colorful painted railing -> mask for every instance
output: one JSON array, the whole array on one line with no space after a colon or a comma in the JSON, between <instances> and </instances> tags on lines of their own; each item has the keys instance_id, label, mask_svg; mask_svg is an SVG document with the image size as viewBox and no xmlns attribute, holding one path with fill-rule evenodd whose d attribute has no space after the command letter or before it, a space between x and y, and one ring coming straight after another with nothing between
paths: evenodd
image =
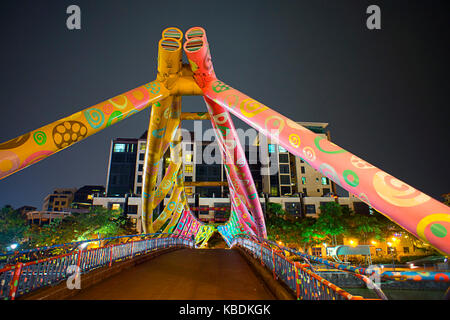
<instances>
[{"instance_id":1,"label":"colorful painted railing","mask_svg":"<svg viewBox=\"0 0 450 320\"><path fill-rule=\"evenodd\" d=\"M315 256L303 253L291 248L281 246L275 242L254 236L249 236L245 234L236 236L252 239L255 241L263 243L269 246L277 247L281 251L286 251L293 255L298 256L313 262L325 265L332 268L360 275L372 276L376 272L380 272L377 269L368 267L360 267L344 264L342 264L331 261ZM423 272L415 271L384 271L379 273L380 278L399 281L411 280L416 281L427 281L446 282L450 282L450 272L436 271L427 271Z\"/></svg>"},{"instance_id":2,"label":"colorful painted railing","mask_svg":"<svg viewBox=\"0 0 450 320\"><path fill-rule=\"evenodd\" d=\"M45 286L55 284L68 278L76 269L80 273L86 273L100 267L111 266L114 262L133 258L138 255L146 254L152 251L167 248L180 246L189 247L193 247L193 241L187 238L169 235L162 237L126 242L128 243L115 244L86 250L80 249L76 251L48 258L25 263L19 263L13 266L8 266L0 269L0 299L14 299L20 296Z\"/></svg>"},{"instance_id":3,"label":"colorful painted railing","mask_svg":"<svg viewBox=\"0 0 450 320\"><path fill-rule=\"evenodd\" d=\"M77 241L67 243L57 244L49 246L44 246L33 248L2 253L0 255L0 260L2 263L11 264L10 260L14 260L14 264L17 262L29 262L32 260L37 260L63 254L68 253L82 244L86 245L90 243L102 242L108 244L112 242L118 243L121 242L127 242L132 239L136 240L136 238L145 239L143 238L166 237L170 234L164 233L153 233L149 234L127 235L110 237L98 239L93 239Z\"/></svg>"},{"instance_id":4,"label":"colorful painted railing","mask_svg":"<svg viewBox=\"0 0 450 320\"><path fill-rule=\"evenodd\" d=\"M289 288L295 292L298 300L367 300L359 296L354 296L311 271L306 266L288 259L282 252L262 243L243 237L237 237L232 241L232 246L239 246L247 251L264 266L272 272L275 279L280 280L286 284Z\"/></svg>"}]
</instances>

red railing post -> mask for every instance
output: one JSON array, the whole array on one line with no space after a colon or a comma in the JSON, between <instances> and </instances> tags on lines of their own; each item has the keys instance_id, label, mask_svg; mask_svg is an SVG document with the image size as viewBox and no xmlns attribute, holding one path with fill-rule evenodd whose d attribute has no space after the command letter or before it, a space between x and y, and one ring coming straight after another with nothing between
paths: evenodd
<instances>
[{"instance_id":1,"label":"red railing post","mask_svg":"<svg viewBox=\"0 0 450 320\"><path fill-rule=\"evenodd\" d=\"M272 249L272 254L273 270L273 277L276 281L276 277L275 268L276 268L275 263L274 250L272 247L271 251Z\"/></svg>"},{"instance_id":2,"label":"red railing post","mask_svg":"<svg viewBox=\"0 0 450 320\"><path fill-rule=\"evenodd\" d=\"M81 272L81 263L83 251L84 250L80 248L78 252L77 263L77 267L80 272Z\"/></svg>"},{"instance_id":3,"label":"red railing post","mask_svg":"<svg viewBox=\"0 0 450 320\"><path fill-rule=\"evenodd\" d=\"M110 248L110 258L109 267L113 266L112 265L112 262L113 258L112 260L113 245L111 245Z\"/></svg>"},{"instance_id":4,"label":"red railing post","mask_svg":"<svg viewBox=\"0 0 450 320\"><path fill-rule=\"evenodd\" d=\"M294 270L295 276L296 290L297 300L299 300L300 290L298 275L298 269L297 265L299 264L298 262L294 262Z\"/></svg>"},{"instance_id":5,"label":"red railing post","mask_svg":"<svg viewBox=\"0 0 450 320\"><path fill-rule=\"evenodd\" d=\"M14 268L14 274L12 279L10 283L10 289L9 296L11 300L14 300L17 292L19 281L20 276L22 271L22 268L23 264L18 262Z\"/></svg>"},{"instance_id":6,"label":"red railing post","mask_svg":"<svg viewBox=\"0 0 450 320\"><path fill-rule=\"evenodd\" d=\"M134 252L134 239L131 244L131 258L133 258Z\"/></svg>"}]
</instances>

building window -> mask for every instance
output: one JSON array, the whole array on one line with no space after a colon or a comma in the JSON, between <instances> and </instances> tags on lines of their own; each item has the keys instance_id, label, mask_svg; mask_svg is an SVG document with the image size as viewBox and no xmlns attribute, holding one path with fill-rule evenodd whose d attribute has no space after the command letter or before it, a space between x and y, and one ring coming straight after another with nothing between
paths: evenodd
<instances>
[{"instance_id":1,"label":"building window","mask_svg":"<svg viewBox=\"0 0 450 320\"><path fill-rule=\"evenodd\" d=\"M306 198L307 196L307 188L303 188L303 193Z\"/></svg>"},{"instance_id":2,"label":"building window","mask_svg":"<svg viewBox=\"0 0 450 320\"><path fill-rule=\"evenodd\" d=\"M287 154L280 154L279 157L279 162L282 163L289 163L289 155Z\"/></svg>"},{"instance_id":3,"label":"building window","mask_svg":"<svg viewBox=\"0 0 450 320\"><path fill-rule=\"evenodd\" d=\"M141 193L142 195L142 187L140 186L139 185L136 189L136 193L140 195Z\"/></svg>"},{"instance_id":4,"label":"building window","mask_svg":"<svg viewBox=\"0 0 450 320\"><path fill-rule=\"evenodd\" d=\"M322 249L319 247L313 247L312 250L312 255L317 257L321 257L322 255Z\"/></svg>"},{"instance_id":5,"label":"building window","mask_svg":"<svg viewBox=\"0 0 450 320\"><path fill-rule=\"evenodd\" d=\"M291 194L291 187L283 186L280 187L281 191L281 195L284 195Z\"/></svg>"},{"instance_id":6,"label":"building window","mask_svg":"<svg viewBox=\"0 0 450 320\"><path fill-rule=\"evenodd\" d=\"M145 151L146 149L146 143L142 143L140 146L140 151Z\"/></svg>"},{"instance_id":7,"label":"building window","mask_svg":"<svg viewBox=\"0 0 450 320\"><path fill-rule=\"evenodd\" d=\"M305 183L306 185L306 177L303 177L301 178L303 186Z\"/></svg>"},{"instance_id":8,"label":"building window","mask_svg":"<svg viewBox=\"0 0 450 320\"><path fill-rule=\"evenodd\" d=\"M192 154L186 154L185 157L185 161L188 162L192 162L193 156Z\"/></svg>"},{"instance_id":9,"label":"building window","mask_svg":"<svg viewBox=\"0 0 450 320\"><path fill-rule=\"evenodd\" d=\"M193 171L193 166L191 165L185 165L184 170L186 173L192 173Z\"/></svg>"},{"instance_id":10,"label":"building window","mask_svg":"<svg viewBox=\"0 0 450 320\"><path fill-rule=\"evenodd\" d=\"M116 152L125 152L125 149L126 145L121 143L116 143L114 146L114 147L113 151Z\"/></svg>"},{"instance_id":11,"label":"building window","mask_svg":"<svg viewBox=\"0 0 450 320\"><path fill-rule=\"evenodd\" d=\"M185 176L185 182L192 182L193 180L192 181L193 177L191 176Z\"/></svg>"},{"instance_id":12,"label":"building window","mask_svg":"<svg viewBox=\"0 0 450 320\"><path fill-rule=\"evenodd\" d=\"M128 214L137 214L138 212L138 206L136 205L128 205Z\"/></svg>"},{"instance_id":13,"label":"building window","mask_svg":"<svg viewBox=\"0 0 450 320\"><path fill-rule=\"evenodd\" d=\"M278 187L274 186L271 186L271 196L273 196L277 197L278 195Z\"/></svg>"},{"instance_id":14,"label":"building window","mask_svg":"<svg viewBox=\"0 0 450 320\"><path fill-rule=\"evenodd\" d=\"M192 187L185 187L185 192L187 195L191 195L193 192Z\"/></svg>"},{"instance_id":15,"label":"building window","mask_svg":"<svg viewBox=\"0 0 450 320\"><path fill-rule=\"evenodd\" d=\"M305 210L307 214L314 214L316 213L316 209L314 204L309 204L305 205Z\"/></svg>"},{"instance_id":16,"label":"building window","mask_svg":"<svg viewBox=\"0 0 450 320\"><path fill-rule=\"evenodd\" d=\"M138 169L139 172L142 172L143 170L143 164L139 164Z\"/></svg>"},{"instance_id":17,"label":"building window","mask_svg":"<svg viewBox=\"0 0 450 320\"><path fill-rule=\"evenodd\" d=\"M330 195L331 190L328 188L324 188L323 191L323 195L325 196Z\"/></svg>"},{"instance_id":18,"label":"building window","mask_svg":"<svg viewBox=\"0 0 450 320\"><path fill-rule=\"evenodd\" d=\"M323 185L328 185L329 183L329 182L328 178L324 177L321 178L322 184Z\"/></svg>"},{"instance_id":19,"label":"building window","mask_svg":"<svg viewBox=\"0 0 450 320\"><path fill-rule=\"evenodd\" d=\"M301 169L301 173L303 173L304 175L305 171L305 167L302 166Z\"/></svg>"},{"instance_id":20,"label":"building window","mask_svg":"<svg viewBox=\"0 0 450 320\"><path fill-rule=\"evenodd\" d=\"M137 181L138 183L142 183L142 175L138 175L137 177Z\"/></svg>"},{"instance_id":21,"label":"building window","mask_svg":"<svg viewBox=\"0 0 450 320\"><path fill-rule=\"evenodd\" d=\"M145 159L145 153L140 153L139 155L139 159L140 161L144 161Z\"/></svg>"},{"instance_id":22,"label":"building window","mask_svg":"<svg viewBox=\"0 0 450 320\"><path fill-rule=\"evenodd\" d=\"M187 143L185 144L186 146L186 151L193 151L193 144L191 143Z\"/></svg>"},{"instance_id":23,"label":"building window","mask_svg":"<svg viewBox=\"0 0 450 320\"><path fill-rule=\"evenodd\" d=\"M283 164L279 166L280 168L280 173L283 174L283 173L285 174L289 174L289 165L283 165Z\"/></svg>"},{"instance_id":24,"label":"building window","mask_svg":"<svg viewBox=\"0 0 450 320\"><path fill-rule=\"evenodd\" d=\"M275 145L271 144L268 144L268 149L269 153L275 153Z\"/></svg>"},{"instance_id":25,"label":"building window","mask_svg":"<svg viewBox=\"0 0 450 320\"><path fill-rule=\"evenodd\" d=\"M279 153L280 152L287 152L287 150L281 146L278 146Z\"/></svg>"},{"instance_id":26,"label":"building window","mask_svg":"<svg viewBox=\"0 0 450 320\"><path fill-rule=\"evenodd\" d=\"M119 210L121 206L119 206L121 205L117 203L114 203L111 205L111 209L114 210Z\"/></svg>"},{"instance_id":27,"label":"building window","mask_svg":"<svg viewBox=\"0 0 450 320\"><path fill-rule=\"evenodd\" d=\"M290 176L288 175L280 175L280 181L282 185L290 185L291 181L290 183Z\"/></svg>"}]
</instances>

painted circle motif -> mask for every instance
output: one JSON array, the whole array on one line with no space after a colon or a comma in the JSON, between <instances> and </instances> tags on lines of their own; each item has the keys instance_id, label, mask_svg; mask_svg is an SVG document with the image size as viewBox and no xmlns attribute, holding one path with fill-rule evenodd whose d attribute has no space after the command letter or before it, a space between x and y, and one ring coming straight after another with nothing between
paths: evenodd
<instances>
[{"instance_id":1,"label":"painted circle motif","mask_svg":"<svg viewBox=\"0 0 450 320\"><path fill-rule=\"evenodd\" d=\"M111 114L114 108L113 108L112 104L111 104L107 102L103 104L102 109L104 113L104 114L108 115Z\"/></svg>"},{"instance_id":2,"label":"painted circle motif","mask_svg":"<svg viewBox=\"0 0 450 320\"><path fill-rule=\"evenodd\" d=\"M161 88L161 86L159 82L152 82L147 84L146 83L145 88L146 88L153 94L158 94Z\"/></svg>"},{"instance_id":3,"label":"painted circle motif","mask_svg":"<svg viewBox=\"0 0 450 320\"><path fill-rule=\"evenodd\" d=\"M358 186L359 184L359 178L357 174L354 171L350 170L344 170L343 173L343 177L346 183L351 186L354 187Z\"/></svg>"},{"instance_id":4,"label":"painted circle motif","mask_svg":"<svg viewBox=\"0 0 450 320\"><path fill-rule=\"evenodd\" d=\"M319 167L319 171L325 176L332 180L340 185L340 182L339 177L336 172L334 168L328 164L324 163L322 163Z\"/></svg>"},{"instance_id":5,"label":"painted circle motif","mask_svg":"<svg viewBox=\"0 0 450 320\"><path fill-rule=\"evenodd\" d=\"M212 90L217 93L220 93L226 91L230 89L230 87L221 81L217 80L218 81L213 82L212 86Z\"/></svg>"},{"instance_id":6,"label":"painted circle motif","mask_svg":"<svg viewBox=\"0 0 450 320\"><path fill-rule=\"evenodd\" d=\"M47 138L46 134L42 131L37 131L33 134L33 138L36 143L36 144L41 145L45 144L47 139Z\"/></svg>"},{"instance_id":7,"label":"painted circle motif","mask_svg":"<svg viewBox=\"0 0 450 320\"><path fill-rule=\"evenodd\" d=\"M105 119L105 117L103 113L100 109L95 108L91 108L85 111L84 110L84 115L89 124L93 129L97 129L101 127L104 123Z\"/></svg>"},{"instance_id":8,"label":"painted circle motif","mask_svg":"<svg viewBox=\"0 0 450 320\"><path fill-rule=\"evenodd\" d=\"M269 116L265 121L265 129L268 134L277 136L281 133L284 128L285 124L285 121L281 118L277 116Z\"/></svg>"},{"instance_id":9,"label":"painted circle motif","mask_svg":"<svg viewBox=\"0 0 450 320\"><path fill-rule=\"evenodd\" d=\"M66 121L54 126L52 134L54 143L58 149L64 148L76 142L81 140L86 137L87 133L87 128L82 122L74 121Z\"/></svg>"},{"instance_id":10,"label":"painted circle motif","mask_svg":"<svg viewBox=\"0 0 450 320\"><path fill-rule=\"evenodd\" d=\"M386 201L391 204L402 207L410 207L419 205L424 203L431 199L430 197L417 190L403 182L391 176L384 172L380 171L374 175L373 180L373 185L378 195Z\"/></svg>"},{"instance_id":11,"label":"painted circle motif","mask_svg":"<svg viewBox=\"0 0 450 320\"><path fill-rule=\"evenodd\" d=\"M372 165L365 161L354 155L352 155L350 160L352 165L357 168L360 169L371 169L376 167Z\"/></svg>"},{"instance_id":12,"label":"painted circle motif","mask_svg":"<svg viewBox=\"0 0 450 320\"><path fill-rule=\"evenodd\" d=\"M176 205L177 204L173 201L172 201L167 204L167 208L169 211L173 211L175 209Z\"/></svg>"},{"instance_id":13,"label":"painted circle motif","mask_svg":"<svg viewBox=\"0 0 450 320\"><path fill-rule=\"evenodd\" d=\"M243 115L247 117L253 117L258 114L268 109L269 108L260 104L256 101L252 99L248 98L241 101L240 106L240 110ZM266 120L266 128L267 126L267 121L269 120Z\"/></svg>"},{"instance_id":14,"label":"painted circle motif","mask_svg":"<svg viewBox=\"0 0 450 320\"><path fill-rule=\"evenodd\" d=\"M436 238L442 239L448 236L449 233L447 228L442 224L445 223L448 227L450 224L450 214L432 214L425 217L418 223L416 230L419 237L429 242L432 242L430 238L432 236ZM430 233L426 232L427 227L429 227Z\"/></svg>"},{"instance_id":15,"label":"painted circle motif","mask_svg":"<svg viewBox=\"0 0 450 320\"><path fill-rule=\"evenodd\" d=\"M3 150L16 148L22 145L29 139L31 134L29 133L23 135L0 144L0 150Z\"/></svg>"},{"instance_id":16,"label":"painted circle motif","mask_svg":"<svg viewBox=\"0 0 450 320\"><path fill-rule=\"evenodd\" d=\"M323 140L327 141L324 143L328 144L328 146L332 147L341 148L339 147L333 143L325 139L325 137L319 136L317 136L314 140L314 142L318 150L324 153L331 154L335 154L346 153L347 151L343 149L331 150L326 150L321 147L320 142Z\"/></svg>"},{"instance_id":17,"label":"painted circle motif","mask_svg":"<svg viewBox=\"0 0 450 320\"><path fill-rule=\"evenodd\" d=\"M14 152L7 150L0 150L0 178L1 178L19 169L20 164L20 160L18 156Z\"/></svg>"},{"instance_id":18,"label":"painted circle motif","mask_svg":"<svg viewBox=\"0 0 450 320\"><path fill-rule=\"evenodd\" d=\"M239 98L240 97L234 94L230 94L223 98L223 104L227 105L230 108L235 108L238 104ZM214 103L215 102L218 104L220 104L220 101L216 99L214 99Z\"/></svg>"},{"instance_id":19,"label":"painted circle motif","mask_svg":"<svg viewBox=\"0 0 450 320\"><path fill-rule=\"evenodd\" d=\"M245 159L243 158L241 158L236 161L236 165L239 167L244 167L245 165Z\"/></svg>"},{"instance_id":20,"label":"painted circle motif","mask_svg":"<svg viewBox=\"0 0 450 320\"><path fill-rule=\"evenodd\" d=\"M314 162L316 159L316 157L314 149L308 146L304 148L303 149L303 154L306 160L310 162Z\"/></svg>"},{"instance_id":21,"label":"painted circle motif","mask_svg":"<svg viewBox=\"0 0 450 320\"><path fill-rule=\"evenodd\" d=\"M297 134L292 134L290 135L289 136L289 142L294 148L298 148L299 147L301 143L300 138Z\"/></svg>"}]
</instances>

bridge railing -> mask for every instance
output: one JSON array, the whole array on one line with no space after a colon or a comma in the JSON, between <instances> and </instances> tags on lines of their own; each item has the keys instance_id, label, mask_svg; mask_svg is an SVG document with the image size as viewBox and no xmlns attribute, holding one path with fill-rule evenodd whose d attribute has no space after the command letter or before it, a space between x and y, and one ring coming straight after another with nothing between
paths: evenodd
<instances>
[{"instance_id":1,"label":"bridge railing","mask_svg":"<svg viewBox=\"0 0 450 320\"><path fill-rule=\"evenodd\" d=\"M168 236L163 238L156 238L140 240L119 244L114 244L102 247L83 250L83 247L76 251L44 259L37 260L25 263L20 263L0 269L0 299L14 299L19 296L48 285L52 285L67 279L70 275L75 273L80 274L89 272L97 268L107 266L111 266L114 262L132 258L156 250L178 246L194 247L191 239L173 236Z\"/></svg>"},{"instance_id":2,"label":"bridge railing","mask_svg":"<svg viewBox=\"0 0 450 320\"><path fill-rule=\"evenodd\" d=\"M262 243L254 241L247 238L239 237L234 239L232 246L238 245L252 254L254 258L260 261L262 265L272 271L274 278L282 281L292 290L296 293L297 299L302 300L366 300L362 297L358 296L354 296L311 271L305 265L289 260L282 252Z\"/></svg>"}]
</instances>

